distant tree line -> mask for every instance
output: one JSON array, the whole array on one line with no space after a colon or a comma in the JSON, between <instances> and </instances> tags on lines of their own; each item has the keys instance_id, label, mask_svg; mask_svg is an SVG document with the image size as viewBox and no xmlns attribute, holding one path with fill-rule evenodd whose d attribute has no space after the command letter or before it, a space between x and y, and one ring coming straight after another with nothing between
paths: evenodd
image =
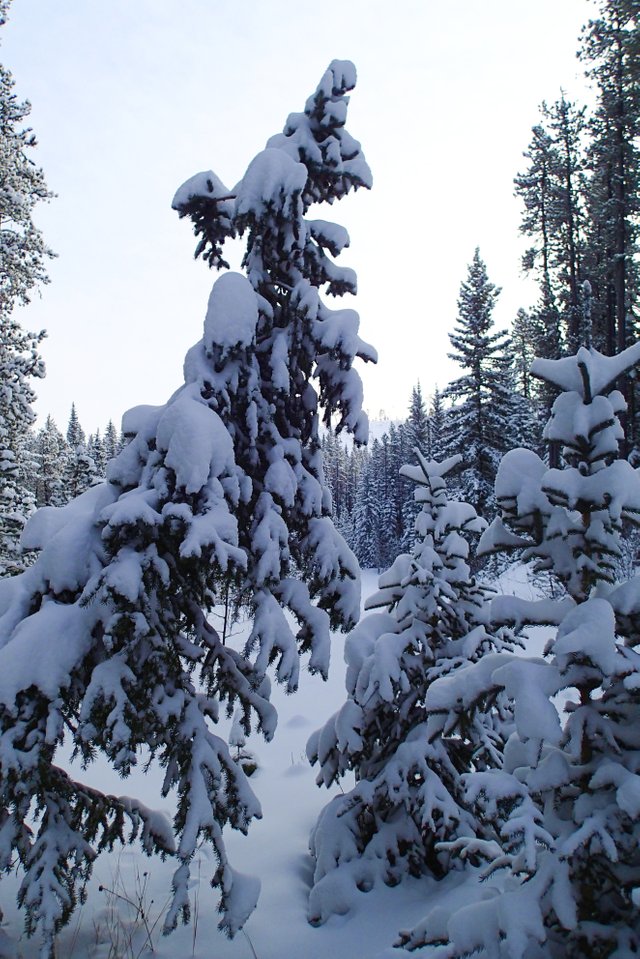
<instances>
[{"instance_id":1,"label":"distant tree line","mask_svg":"<svg viewBox=\"0 0 640 959\"><path fill-rule=\"evenodd\" d=\"M495 331L491 314L500 291L490 280L478 249L461 286L449 356L461 367L461 376L425 400L419 388L414 389L407 421L393 426L366 451L340 449L333 437L326 440L326 469L339 525L363 566L389 566L399 548L409 548L414 520L409 484L398 477L399 466L411 460L414 446L429 458L463 454L463 465L448 481L453 493L471 503L481 516L495 516L494 482L500 457L518 445L543 454L552 466L558 464L559 450L554 442L544 447L542 432L557 394L553 385L529 376L533 358L557 359L575 352L582 345L593 346L608 356L619 352L637 340L639 287L637 252L640 173L638 146L640 107L640 44L637 25L638 0L610 0L584 28L578 53L595 93L592 110L571 101L564 93L552 104L543 102L526 151L524 169L514 177L515 192L522 202L521 233L530 243L522 259L523 271L537 281L538 297L532 308L518 310L508 332ZM640 386L634 371L620 377L618 385L629 407L622 418L622 452L636 465L640 460Z\"/></svg>"},{"instance_id":2,"label":"distant tree line","mask_svg":"<svg viewBox=\"0 0 640 959\"><path fill-rule=\"evenodd\" d=\"M414 502L412 483L400 474L400 467L416 458L416 449L428 459L443 459L462 453L462 463L449 482L455 495L472 504L480 515L495 514L494 482L499 461L507 450L520 446L541 451L544 405L532 387L528 372L532 357L527 315L521 310L514 322L511 335L495 330L492 311L500 291L488 278L485 265L477 249L465 280L461 285L456 326L450 336L452 351L449 355L461 366L462 375L426 399L418 382L412 390L407 418L403 422L393 423L365 449L346 445L331 431L322 440L326 478L332 494L335 521L363 567L389 567L399 552L411 549L415 536L414 523L420 507Z\"/></svg>"},{"instance_id":3,"label":"distant tree line","mask_svg":"<svg viewBox=\"0 0 640 959\"><path fill-rule=\"evenodd\" d=\"M44 424L38 431L31 431L27 438L24 458L25 468L25 485L33 495L37 507L48 505L58 506L64 504L104 478L107 462L119 452L123 445L123 437L110 419L102 435L99 429L94 433L86 435L77 415L76 406L72 404L67 428L64 435L58 428L52 416L47 416Z\"/></svg>"},{"instance_id":4,"label":"distant tree line","mask_svg":"<svg viewBox=\"0 0 640 959\"><path fill-rule=\"evenodd\" d=\"M20 547L20 535L29 516L35 509L44 506L62 506L105 478L107 464L122 448L124 439L110 419L104 431L86 435L80 423L75 406L72 405L66 432L59 430L52 416L48 415L41 428L30 427L15 438L13 450L5 450L0 459L0 476L5 483L0 493L5 510L0 511L0 575L14 574L23 570L34 557Z\"/></svg>"}]
</instances>

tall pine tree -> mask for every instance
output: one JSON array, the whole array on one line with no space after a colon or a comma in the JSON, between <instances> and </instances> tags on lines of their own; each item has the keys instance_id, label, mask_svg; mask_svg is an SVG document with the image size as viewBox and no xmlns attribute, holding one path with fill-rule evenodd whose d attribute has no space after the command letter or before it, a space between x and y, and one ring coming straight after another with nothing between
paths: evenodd
<instances>
[{"instance_id":1,"label":"tall pine tree","mask_svg":"<svg viewBox=\"0 0 640 959\"><path fill-rule=\"evenodd\" d=\"M511 386L505 364L509 342L506 333L494 331L493 310L500 291L488 278L485 265L477 248L466 279L461 285L458 303L458 319L453 333L449 334L453 350L449 355L466 372L447 387L442 396L454 402L447 418L446 450L451 456L463 450L465 469L460 479L460 497L471 503L482 517L493 508L493 484L501 455L509 448Z\"/></svg>"},{"instance_id":2,"label":"tall pine tree","mask_svg":"<svg viewBox=\"0 0 640 959\"><path fill-rule=\"evenodd\" d=\"M633 332L627 319L634 314L637 297L637 274L634 255L637 236L637 217L640 189L640 157L637 144L640 110L640 8L636 0L602 0L598 16L590 20L584 34L580 55L597 90L597 104L591 127L591 143L589 151L589 246L591 251L592 271L589 276L593 289L596 308L600 315L601 338L608 353L619 352L625 349Z\"/></svg>"}]
</instances>

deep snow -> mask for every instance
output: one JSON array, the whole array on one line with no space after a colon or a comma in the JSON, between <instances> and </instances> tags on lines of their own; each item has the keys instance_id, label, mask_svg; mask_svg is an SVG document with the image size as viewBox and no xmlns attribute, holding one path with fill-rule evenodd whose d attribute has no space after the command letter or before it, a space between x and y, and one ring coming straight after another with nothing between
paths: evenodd
<instances>
[{"instance_id":1,"label":"deep snow","mask_svg":"<svg viewBox=\"0 0 640 959\"><path fill-rule=\"evenodd\" d=\"M263 807L263 819L252 825L246 838L229 830L226 837L229 859L235 868L260 878L262 886L258 907L236 939L228 940L217 928L216 897L207 883L215 867L203 850L201 861L193 870L193 923L164 938L161 933L162 915L168 902L173 864L144 856L137 845L117 848L97 860L86 903L76 911L69 927L58 936L59 959L149 959L308 959L399 959L407 953L391 948L400 928L412 928L444 896L466 901L480 893L470 880L462 888L456 874L442 881L408 879L395 888L382 886L358 895L356 904L347 915L335 916L317 929L308 924L305 911L313 867L308 850L308 836L320 810L339 787L329 790L315 786L315 773L304 756L307 739L344 701L344 637L337 635L333 638L331 668L327 683L303 670L298 693L288 696L282 687L273 687L273 701L280 717L274 741L268 745L258 736L251 736L246 745L258 760L258 769L250 781ZM121 780L103 763L97 762L80 777L104 790L135 795L149 806L171 812L168 802L160 799L161 772L155 767L145 775L141 768L127 780ZM39 944L22 934L22 919L15 904L16 877L2 880L0 900L4 914L4 928L16 942L17 951L3 953L0 932L0 956L36 959ZM499 581L499 591L534 598L525 575L517 568ZM363 575L363 599L376 590L377 572L367 570ZM141 916L124 898L142 902L153 948L152 952Z\"/></svg>"}]
</instances>

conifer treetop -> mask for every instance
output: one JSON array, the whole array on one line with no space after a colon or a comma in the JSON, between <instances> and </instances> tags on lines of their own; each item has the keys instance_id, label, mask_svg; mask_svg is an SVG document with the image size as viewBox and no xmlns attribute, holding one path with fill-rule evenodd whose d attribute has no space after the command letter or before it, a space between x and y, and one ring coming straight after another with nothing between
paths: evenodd
<instances>
[{"instance_id":1,"label":"conifer treetop","mask_svg":"<svg viewBox=\"0 0 640 959\"><path fill-rule=\"evenodd\" d=\"M531 367L532 374L566 392L572 391L579 393L583 401L588 404L597 395L606 395L617 379L640 362L640 341L619 353L610 356L602 354L594 348L581 347L576 354L558 359L535 359Z\"/></svg>"},{"instance_id":2,"label":"conifer treetop","mask_svg":"<svg viewBox=\"0 0 640 959\"><path fill-rule=\"evenodd\" d=\"M244 276L231 272L218 277L210 297L202 338L186 353L183 383L163 406L136 407L122 421L128 443L107 466L107 479L62 508L37 512L27 528L28 543L42 551L33 566L0 588L0 803L7 812L1 824L0 869L11 869L17 858L25 870L18 900L26 909L28 931L39 930L48 959L57 930L69 920L98 851L125 839L126 822L148 851L176 857L172 899L164 921L167 932L189 917L189 870L200 841L208 842L217 863L211 884L220 891L221 927L231 936L240 929L255 905L259 883L236 872L228 861L223 834L225 824L244 832L262 812L243 769L217 725L221 714L239 709L242 731L274 736L277 717L270 700L270 671L293 693L304 655L310 672L328 674L331 628L350 629L360 615L360 578L356 559L332 523L330 495L324 478L319 430L320 415L333 416L361 442L368 435L359 376L352 367L356 355L373 359L376 353L359 338L356 311L328 309L319 297L319 286L334 294L355 290L355 274L329 259L347 243L344 228L303 218L307 202L338 197L365 182L367 167L358 145L345 131L346 87L356 79L354 70L333 65L307 106L255 160L231 194L210 174L199 175L177 194L179 213L191 217L198 240L197 255L220 267L223 240L240 232L245 240ZM135 801L89 789L55 763L66 732L87 767L99 753L125 778L143 750L166 771L161 794L176 793L176 812L171 825ZM213 608L231 595L251 619L246 644L239 650L208 621ZM35 822L24 825L35 806Z\"/></svg>"}]
</instances>

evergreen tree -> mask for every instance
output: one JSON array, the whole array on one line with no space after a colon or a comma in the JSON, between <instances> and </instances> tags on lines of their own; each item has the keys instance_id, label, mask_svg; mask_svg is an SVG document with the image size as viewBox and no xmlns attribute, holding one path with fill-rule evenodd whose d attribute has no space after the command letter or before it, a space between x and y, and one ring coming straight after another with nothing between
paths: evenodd
<instances>
[{"instance_id":1,"label":"evergreen tree","mask_svg":"<svg viewBox=\"0 0 640 959\"><path fill-rule=\"evenodd\" d=\"M634 341L637 333L636 320L638 296L637 243L640 187L640 154L638 150L640 99L640 72L638 51L640 47L640 9L636 0L602 0L598 14L585 28L580 54L597 94L596 108L590 124L591 141L588 153L589 181L588 203L589 279L590 283L593 342L610 355L623 349ZM632 453L636 460L640 434L637 381L626 379L619 384L629 408L623 420L625 432L625 454Z\"/></svg>"},{"instance_id":2,"label":"evergreen tree","mask_svg":"<svg viewBox=\"0 0 640 959\"><path fill-rule=\"evenodd\" d=\"M526 310L520 309L513 321L510 335L513 351L513 359L511 370L514 386L512 398L513 416L511 435L514 445L538 450L542 449L542 411L545 405L545 398L536 387L535 381L531 377L530 368L539 347L542 331L537 318Z\"/></svg>"},{"instance_id":3,"label":"evergreen tree","mask_svg":"<svg viewBox=\"0 0 640 959\"><path fill-rule=\"evenodd\" d=\"M530 371L531 365L536 356L542 355L538 352L541 335L541 330L534 316L524 309L519 309L512 323L510 339L513 349L514 365L513 369L516 387L520 395L529 402L534 401L535 392Z\"/></svg>"},{"instance_id":4,"label":"evergreen tree","mask_svg":"<svg viewBox=\"0 0 640 959\"><path fill-rule=\"evenodd\" d=\"M525 271L536 271L540 282L542 304L556 312L562 323L564 343L573 351L580 345L582 322L580 295L584 249L584 161L583 137L585 124L584 109L579 109L563 96L550 107L544 102L541 107L541 123L533 128L533 138L525 156L529 161L529 168L515 179L516 192L522 199L524 209L520 231L535 242L522 259ZM548 344L552 353L558 349L553 336Z\"/></svg>"},{"instance_id":5,"label":"evergreen tree","mask_svg":"<svg viewBox=\"0 0 640 959\"><path fill-rule=\"evenodd\" d=\"M72 403L69 420L66 433L66 439L69 446L74 450L79 446L86 446L86 439L84 431L81 426L75 407L75 403Z\"/></svg>"},{"instance_id":6,"label":"evergreen tree","mask_svg":"<svg viewBox=\"0 0 640 959\"><path fill-rule=\"evenodd\" d=\"M68 448L62 480L65 502L73 499L101 481L96 464L90 452L84 444L80 443L74 448Z\"/></svg>"},{"instance_id":7,"label":"evergreen tree","mask_svg":"<svg viewBox=\"0 0 640 959\"><path fill-rule=\"evenodd\" d=\"M104 435L104 452L107 462L114 458L120 451L123 445L112 420L109 420Z\"/></svg>"},{"instance_id":8,"label":"evergreen tree","mask_svg":"<svg viewBox=\"0 0 640 959\"><path fill-rule=\"evenodd\" d=\"M427 454L429 443L429 420L419 381L413 389L409 409L409 414L404 424L404 431L405 457L412 457L417 449L423 455ZM415 500L410 483L404 483L402 488L404 493L402 510L403 514L402 520L403 530L402 549L406 551L411 548L415 535L415 521L420 508Z\"/></svg>"},{"instance_id":9,"label":"evergreen tree","mask_svg":"<svg viewBox=\"0 0 640 959\"><path fill-rule=\"evenodd\" d=\"M391 422L388 435L388 498L387 517L389 541L389 552L384 561L385 566L389 566L401 550L404 533L404 504L406 499L407 485L400 471L407 457L406 431L404 422L396 425Z\"/></svg>"},{"instance_id":10,"label":"evergreen tree","mask_svg":"<svg viewBox=\"0 0 640 959\"><path fill-rule=\"evenodd\" d=\"M439 460L444 458L444 447L446 432L446 422L447 412L444 405L442 392L436 386L430 402L429 413L429 441L428 454L429 458Z\"/></svg>"},{"instance_id":11,"label":"evergreen tree","mask_svg":"<svg viewBox=\"0 0 640 959\"><path fill-rule=\"evenodd\" d=\"M384 568L390 566L400 550L401 530L398 525L398 503L401 492L400 464L397 460L396 444L394 424L390 424L389 433L384 433L380 440L378 461L373 466L381 473L377 485L379 500L379 541L380 547L379 566Z\"/></svg>"},{"instance_id":12,"label":"evergreen tree","mask_svg":"<svg viewBox=\"0 0 640 959\"><path fill-rule=\"evenodd\" d=\"M429 420L419 381L413 388L409 409L409 414L405 423L405 441L408 448L417 448L423 456L426 455L429 439Z\"/></svg>"},{"instance_id":13,"label":"evergreen tree","mask_svg":"<svg viewBox=\"0 0 640 959\"><path fill-rule=\"evenodd\" d=\"M95 434L90 435L87 442L87 450L93 461L96 475L104 480L107 461L104 442L100 434L99 428Z\"/></svg>"},{"instance_id":14,"label":"evergreen tree","mask_svg":"<svg viewBox=\"0 0 640 959\"><path fill-rule=\"evenodd\" d=\"M359 614L359 581L356 561L331 524L318 432L320 414L366 441L367 421L360 408L361 384L353 366L355 355L374 356L357 335L358 315L351 310L328 310L319 297L320 286L335 294L355 288L354 272L337 267L325 251L337 255L348 240L342 227L304 217L311 203L339 199L353 188L370 185L370 173L358 144L344 129L348 91L356 84L353 64L334 60L305 106L252 162L233 193L211 172L194 177L178 191L173 206L193 219L204 259L220 265L225 237L246 233L245 275L227 272L213 285L202 339L186 355L183 384L163 407L140 407L126 415L122 428L131 441L109 465L107 482L91 489L59 511L37 512L25 532L27 546L42 549L36 564L4 584L0 662L0 788L3 809L0 865L7 871L18 861L24 872L19 894L30 932L39 930L45 955L52 954L54 933L70 918L97 853L124 839L127 820L147 851L175 857L176 867L165 930L189 916L189 866L202 839L211 845L218 865L211 881L221 894L222 927L233 936L255 906L259 884L230 867L222 837L225 824L245 832L261 810L242 768L215 729L221 706L231 715L239 707L245 734L253 723L270 739L276 726L266 670L271 666L290 692L297 684L301 653L309 653L309 670L327 674L331 627L352 627ZM83 785L55 762L65 736L87 766L99 752L125 777L143 749L166 770L162 793L177 792L173 827L138 801ZM252 628L245 649L237 650L215 631L207 616L233 586L251 608Z\"/></svg>"},{"instance_id":15,"label":"evergreen tree","mask_svg":"<svg viewBox=\"0 0 640 959\"><path fill-rule=\"evenodd\" d=\"M353 549L358 562L362 568L378 568L381 564L381 528L382 520L379 490L379 441L375 438L371 452L361 473L353 514Z\"/></svg>"},{"instance_id":16,"label":"evergreen tree","mask_svg":"<svg viewBox=\"0 0 640 959\"><path fill-rule=\"evenodd\" d=\"M505 359L509 345L507 334L493 331L492 311L500 291L488 278L485 265L477 248L466 279L462 284L458 304L458 318L454 333L449 334L454 351L448 355L465 370L464 375L450 383L442 396L453 401L447 420L446 450L452 455L463 449L465 470L460 479L461 496L483 516L493 507L493 484L500 457L509 447L511 386L505 374Z\"/></svg>"},{"instance_id":17,"label":"evergreen tree","mask_svg":"<svg viewBox=\"0 0 640 959\"><path fill-rule=\"evenodd\" d=\"M542 123L532 128L532 139L524 156L529 162L527 170L523 173L517 175L514 181L516 195L520 196L523 202L523 216L520 227L520 232L534 241L523 257L523 266L526 272L536 271L542 288L552 297L552 254L551 250L552 238L552 211L554 199L553 180L553 140L551 135Z\"/></svg>"},{"instance_id":18,"label":"evergreen tree","mask_svg":"<svg viewBox=\"0 0 640 959\"><path fill-rule=\"evenodd\" d=\"M323 438L322 445L323 459L325 478L332 497L333 515L337 523L346 518L348 510L348 489L347 491L349 453L340 438L333 431L329 429Z\"/></svg>"},{"instance_id":19,"label":"evergreen tree","mask_svg":"<svg viewBox=\"0 0 640 959\"><path fill-rule=\"evenodd\" d=\"M18 572L23 568L25 558L19 544L21 530L33 505L32 496L23 481L25 468L21 460L31 426L35 418L31 405L36 398L30 381L44 376L44 365L37 352L44 333L33 334L23 330L13 315L14 306L28 303L33 287L48 281L44 264L51 255L33 221L32 214L36 204L50 197L43 174L27 154L37 145L32 131L23 125L31 109L28 103L18 101L14 91L14 81L9 71L0 64L0 382L2 386L0 393L0 568L6 572ZM8 0L0 0L0 27L5 24L9 6Z\"/></svg>"},{"instance_id":20,"label":"evergreen tree","mask_svg":"<svg viewBox=\"0 0 640 959\"><path fill-rule=\"evenodd\" d=\"M3 387L0 393L0 442L20 448L26 438L35 417L32 407L35 396L31 382L35 378L42 378L45 374L44 364L38 353L38 345L45 334L33 335L22 330L17 321L10 315L0 314L0 381Z\"/></svg>"},{"instance_id":21,"label":"evergreen tree","mask_svg":"<svg viewBox=\"0 0 640 959\"><path fill-rule=\"evenodd\" d=\"M35 499L21 479L20 469L10 448L0 446L0 576L11 576L23 571L30 559L21 546L21 535L28 518L35 508Z\"/></svg>"},{"instance_id":22,"label":"evergreen tree","mask_svg":"<svg viewBox=\"0 0 640 959\"><path fill-rule=\"evenodd\" d=\"M592 270L589 276L593 290L601 341L608 354L624 350L633 335L633 329L628 327L628 317L634 315L638 284L635 260L638 202L640 191L640 156L637 145L640 110L640 70L638 53L640 42L640 9L636 0L602 0L598 16L588 22L579 55L587 67L587 74L596 86L598 99L591 127L591 143L589 153L589 242Z\"/></svg>"},{"instance_id":23,"label":"evergreen tree","mask_svg":"<svg viewBox=\"0 0 640 959\"><path fill-rule=\"evenodd\" d=\"M640 476L627 461L617 458L623 432L617 415L625 408L622 395L613 388L621 375L640 362L640 343L611 358L582 347L576 356L554 361L537 360L532 371L560 390L545 437L562 445L563 468L550 468L532 451L514 450L503 459L496 481L496 494L503 514L481 538L481 551L514 550L553 574L569 595L563 602L530 603L510 597L495 600L492 621L557 624L557 632L547 646L544 659L512 659L493 671L491 685L515 698L515 731L508 743L503 769L471 773L465 778L466 799L494 832L494 841L483 846L462 839L456 851L477 854L485 863L484 878L506 868L508 877L502 888L489 889L486 898L449 916L445 910L433 915L400 941L411 949L431 944L450 959L472 955L520 959L525 956L614 958L639 953L640 931L636 900L640 884L638 776L640 705L640 633L638 577L612 589L623 521L640 522ZM470 688L487 677L473 665L457 674L458 689ZM564 722L560 719L554 699L567 697Z\"/></svg>"},{"instance_id":24,"label":"evergreen tree","mask_svg":"<svg viewBox=\"0 0 640 959\"><path fill-rule=\"evenodd\" d=\"M14 89L14 81L10 72L0 64L0 169L2 188L0 192L0 317L4 323L12 312L14 305L28 303L34 286L48 282L45 265L47 259L53 255L44 242L42 235L33 222L33 211L38 202L49 200L52 195L47 188L43 172L30 158L29 153L37 144L32 130L23 125L30 112L30 103L18 101ZM5 25L9 7L9 0L0 0L0 27Z\"/></svg>"},{"instance_id":25,"label":"evergreen tree","mask_svg":"<svg viewBox=\"0 0 640 959\"><path fill-rule=\"evenodd\" d=\"M583 324L580 290L583 279L582 262L584 255L584 167L583 134L585 125L583 108L578 108L563 96L546 111L549 125L554 141L554 195L552 228L553 244L553 263L557 280L558 293L557 300L564 320L566 345L569 351L576 351L582 344L581 337Z\"/></svg>"},{"instance_id":26,"label":"evergreen tree","mask_svg":"<svg viewBox=\"0 0 640 959\"><path fill-rule=\"evenodd\" d=\"M68 500L65 490L64 474L68 459L69 450L63 435L58 429L53 418L48 415L43 428L39 430L36 439L36 455L38 468L36 478L36 486L35 493L37 506L60 506L65 504Z\"/></svg>"},{"instance_id":27,"label":"evergreen tree","mask_svg":"<svg viewBox=\"0 0 640 959\"><path fill-rule=\"evenodd\" d=\"M358 498L358 492L362 475L370 456L370 452L368 448L364 446L353 446L350 452L348 464L348 471L346 489L347 493L346 500L346 508L349 515L353 515Z\"/></svg>"},{"instance_id":28,"label":"evergreen tree","mask_svg":"<svg viewBox=\"0 0 640 959\"><path fill-rule=\"evenodd\" d=\"M467 564L469 532L480 532L485 525L470 505L448 499L444 478L462 459L457 456L439 464L417 452L418 466L403 466L402 474L417 484L416 499L420 507L412 553L400 555L379 580L379 591L366 602L366 610L382 609L365 617L346 640L348 701L308 743L308 758L321 766L317 783L330 786L350 771L355 772L356 786L333 799L321 814L310 841L316 869L309 907L311 922L323 922L339 902L341 911L348 907L355 889L369 891L378 879L394 885L409 875L444 875L450 856L437 844L465 837L486 838L482 822L472 815L463 795L464 771L499 766L509 724L510 708L504 697L486 696L477 683L473 697L453 704L446 714L428 717L426 707L434 681L452 681L465 664L488 657L496 666L506 639L487 628L487 590L474 582Z\"/></svg>"}]
</instances>

